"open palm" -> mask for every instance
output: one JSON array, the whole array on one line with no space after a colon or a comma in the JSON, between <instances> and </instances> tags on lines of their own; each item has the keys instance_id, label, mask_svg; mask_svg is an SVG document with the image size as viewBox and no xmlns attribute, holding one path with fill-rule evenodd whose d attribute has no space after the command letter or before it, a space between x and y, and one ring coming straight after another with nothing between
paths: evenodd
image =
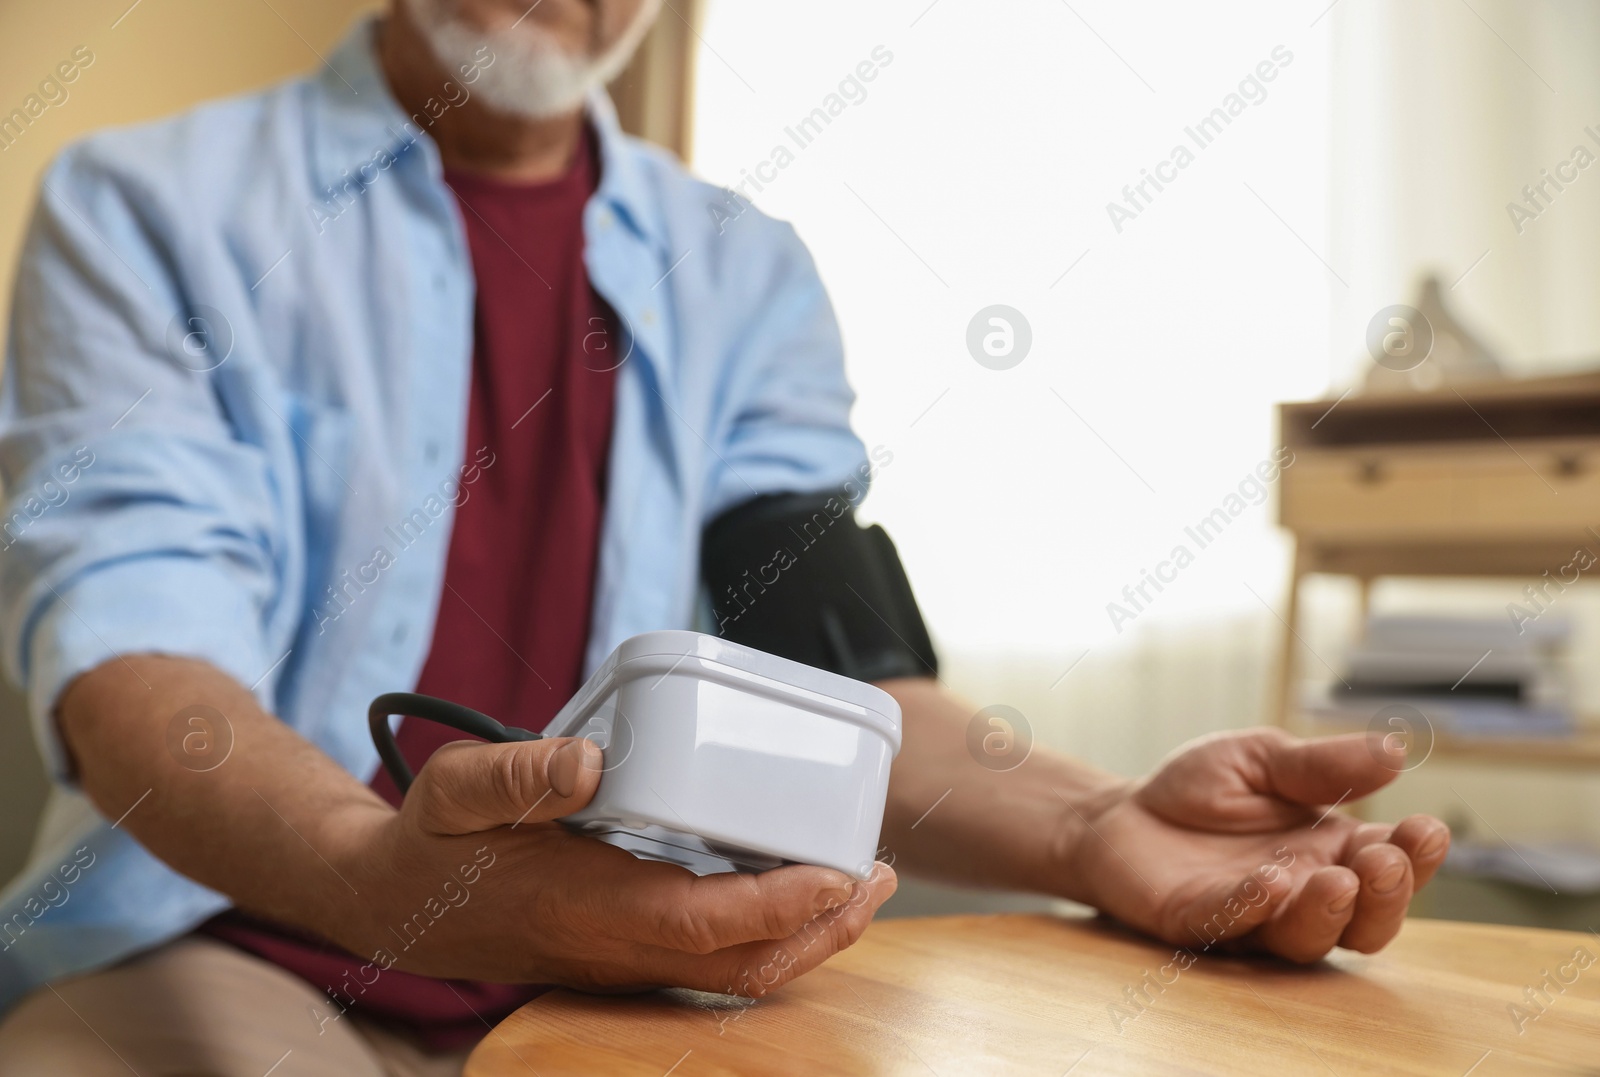
<instances>
[{"instance_id":1,"label":"open palm","mask_svg":"<svg viewBox=\"0 0 1600 1077\"><path fill-rule=\"evenodd\" d=\"M1073 846L1072 868L1099 909L1139 929L1190 950L1255 948L1301 963L1317 960L1337 945L1369 953L1387 944L1399 929L1412 895L1430 880L1449 849L1449 830L1440 819L1413 815L1397 825L1362 823L1329 807L1359 799L1391 781L1404 765L1404 750L1361 734L1302 741L1278 729L1257 729L1205 737L1179 749L1148 776L1078 815L1083 829Z\"/></svg>"}]
</instances>

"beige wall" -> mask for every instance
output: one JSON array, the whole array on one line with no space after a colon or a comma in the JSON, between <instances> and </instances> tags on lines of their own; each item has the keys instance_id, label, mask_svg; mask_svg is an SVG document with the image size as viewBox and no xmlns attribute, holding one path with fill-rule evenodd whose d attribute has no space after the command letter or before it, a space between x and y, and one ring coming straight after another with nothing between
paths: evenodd
<instances>
[{"instance_id":1,"label":"beige wall","mask_svg":"<svg viewBox=\"0 0 1600 1077\"><path fill-rule=\"evenodd\" d=\"M95 129L163 116L205 99L250 89L317 65L358 13L381 5L381 0L227 0L75 0L71 4L12 1L0 4L0 115L8 115L82 45L92 52L93 60L66 89L67 99L47 108L15 143L0 152L0 325L5 323L9 309L16 254L43 168L63 145Z\"/></svg>"}]
</instances>

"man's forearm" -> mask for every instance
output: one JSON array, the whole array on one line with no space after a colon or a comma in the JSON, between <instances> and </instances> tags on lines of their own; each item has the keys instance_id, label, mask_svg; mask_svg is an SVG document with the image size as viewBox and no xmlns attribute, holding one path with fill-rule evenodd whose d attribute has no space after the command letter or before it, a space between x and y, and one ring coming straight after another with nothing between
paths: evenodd
<instances>
[{"instance_id":1,"label":"man's forearm","mask_svg":"<svg viewBox=\"0 0 1600 1077\"><path fill-rule=\"evenodd\" d=\"M363 896L339 868L362 837L392 813L380 798L280 720L262 710L248 690L218 669L200 661L156 656L133 656L110 660L74 681L62 695L57 718L83 790L103 813L177 871L232 898L242 908L334 938L356 918ZM191 723L179 714L197 706L214 708L226 722ZM231 735L232 745L225 758L217 749Z\"/></svg>"},{"instance_id":2,"label":"man's forearm","mask_svg":"<svg viewBox=\"0 0 1600 1077\"><path fill-rule=\"evenodd\" d=\"M879 682L902 705L902 749L893 766L883 837L899 869L950 883L1023 890L1082 898L1085 890L1069 871L1073 843L1089 835L1084 817L1098 800L1118 794L1128 781L1051 751L1035 748L1016 769L997 771L984 766L968 752L967 727L975 711L930 678L905 679Z\"/></svg>"}]
</instances>

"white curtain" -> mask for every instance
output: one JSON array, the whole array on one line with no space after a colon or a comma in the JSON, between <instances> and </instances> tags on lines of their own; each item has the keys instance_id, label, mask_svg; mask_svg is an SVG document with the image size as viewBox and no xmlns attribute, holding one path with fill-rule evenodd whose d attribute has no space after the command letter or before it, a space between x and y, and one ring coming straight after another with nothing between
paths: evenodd
<instances>
[{"instance_id":1,"label":"white curtain","mask_svg":"<svg viewBox=\"0 0 1600 1077\"><path fill-rule=\"evenodd\" d=\"M1411 303L1419 276L1435 271L1445 286L1446 298L1518 374L1561 372L1600 362L1600 120L1600 6L1586 0L1343 0L1328 14L1334 29L1330 260L1350 285L1334 293L1332 382L1347 383L1358 373L1363 333L1374 312L1392 303ZM1506 205L1525 202L1522 188L1539 184L1548 175L1576 178L1547 188L1536 219L1514 221ZM1586 169L1571 164L1576 146L1594 157Z\"/></svg>"}]
</instances>

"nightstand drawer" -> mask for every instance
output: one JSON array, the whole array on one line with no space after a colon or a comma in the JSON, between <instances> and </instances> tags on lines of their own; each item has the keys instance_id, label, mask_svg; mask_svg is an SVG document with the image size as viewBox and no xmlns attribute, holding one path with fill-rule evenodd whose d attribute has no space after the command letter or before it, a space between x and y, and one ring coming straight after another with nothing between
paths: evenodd
<instances>
[{"instance_id":1,"label":"nightstand drawer","mask_svg":"<svg viewBox=\"0 0 1600 1077\"><path fill-rule=\"evenodd\" d=\"M1280 523L1301 536L1369 540L1437 538L1443 540L1498 539L1581 534L1588 526L1600 526L1600 440L1522 441L1514 449L1505 442L1328 450L1302 448L1281 477Z\"/></svg>"}]
</instances>

